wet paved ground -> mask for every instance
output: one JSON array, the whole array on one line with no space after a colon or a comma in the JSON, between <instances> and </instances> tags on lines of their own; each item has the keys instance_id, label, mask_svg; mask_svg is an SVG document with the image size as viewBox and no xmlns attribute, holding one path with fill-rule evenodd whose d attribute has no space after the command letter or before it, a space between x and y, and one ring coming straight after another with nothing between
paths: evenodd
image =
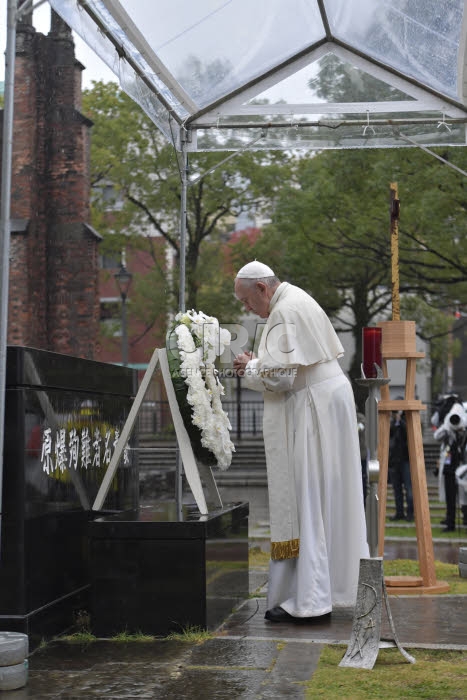
<instances>
[{"instance_id":1,"label":"wet paved ground","mask_svg":"<svg viewBox=\"0 0 467 700\"><path fill-rule=\"evenodd\" d=\"M54 644L45 652L38 652L31 657L28 685L24 688L14 691L6 691L1 694L2 700L49 700L56 698L71 700L139 698L169 700L209 700L247 698L304 698L303 681L309 679L318 661L321 645L294 641L285 643L274 640L225 639L217 638L205 641L202 645L191 646L181 642L159 641L148 643L134 643L127 645L103 641L93 643L88 649L67 645Z\"/></svg>"},{"instance_id":2,"label":"wet paved ground","mask_svg":"<svg viewBox=\"0 0 467 700\"><path fill-rule=\"evenodd\" d=\"M304 682L310 679L317 664L322 646L331 643L348 643L353 621L353 610L335 610L329 622L318 624L274 624L263 620L266 607L267 572L263 570L250 571L250 589L252 597L245 601L210 638L200 643L163 640L125 643L108 640L99 640L85 645L56 641L30 654L28 685L22 689L0 692L0 700L125 700L135 698L170 700L223 700L281 698L305 698ZM467 649L467 596L438 595L434 596L390 596L390 608L400 642L416 657L416 647ZM251 535L261 544L261 531L268 526L266 489L249 489ZM416 544L412 542L386 542L385 558L417 558ZM435 544L435 557L443 561L457 561L459 543ZM381 639L393 639L387 618L383 611ZM224 502L244 500L245 494L225 492L223 496Z\"/></svg>"},{"instance_id":3,"label":"wet paved ground","mask_svg":"<svg viewBox=\"0 0 467 700\"><path fill-rule=\"evenodd\" d=\"M322 646L331 643L348 643L353 619L353 610L334 611L330 622L318 624L272 624L264 620L265 604L265 585L257 596L249 599L231 615L213 637L198 644L165 640L125 643L101 640L84 645L56 641L33 653L30 658L29 680L26 688L0 693L1 700L91 700L99 698L110 700L137 698L169 700L203 700L287 698L304 699L305 693L303 682L310 679L318 662ZM390 606L399 640L416 657L417 647L467 649L467 627L465 623L467 596L390 596ZM381 639L393 639L388 621L383 613ZM264 572L252 572L251 588L266 578Z\"/></svg>"}]
</instances>

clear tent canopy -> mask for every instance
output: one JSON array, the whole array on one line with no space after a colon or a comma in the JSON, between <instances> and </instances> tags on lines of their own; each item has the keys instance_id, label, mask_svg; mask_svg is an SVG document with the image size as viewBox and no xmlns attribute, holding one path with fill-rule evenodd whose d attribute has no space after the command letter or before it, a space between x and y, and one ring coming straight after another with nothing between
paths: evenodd
<instances>
[{"instance_id":1,"label":"clear tent canopy","mask_svg":"<svg viewBox=\"0 0 467 700\"><path fill-rule=\"evenodd\" d=\"M134 99L178 150L186 140L186 151L239 150L247 144L259 149L310 149L458 145L466 145L467 100L466 67L466 8L463 0L49 0L51 6L114 72L123 90Z\"/></svg>"}]
</instances>

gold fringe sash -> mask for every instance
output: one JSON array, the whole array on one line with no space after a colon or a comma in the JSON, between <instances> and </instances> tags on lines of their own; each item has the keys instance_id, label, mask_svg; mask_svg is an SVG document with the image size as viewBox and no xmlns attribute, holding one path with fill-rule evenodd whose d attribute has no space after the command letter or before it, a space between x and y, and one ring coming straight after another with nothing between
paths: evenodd
<instances>
[{"instance_id":1,"label":"gold fringe sash","mask_svg":"<svg viewBox=\"0 0 467 700\"><path fill-rule=\"evenodd\" d=\"M293 539L288 541L276 542L271 542L271 559L276 560L282 560L286 559L297 558L299 554L299 539Z\"/></svg>"}]
</instances>

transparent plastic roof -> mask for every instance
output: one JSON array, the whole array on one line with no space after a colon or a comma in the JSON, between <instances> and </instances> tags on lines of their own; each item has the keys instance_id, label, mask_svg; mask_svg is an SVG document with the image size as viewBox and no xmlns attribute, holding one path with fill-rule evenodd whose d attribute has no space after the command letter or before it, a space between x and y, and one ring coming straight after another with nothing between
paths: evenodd
<instances>
[{"instance_id":1,"label":"transparent plastic roof","mask_svg":"<svg viewBox=\"0 0 467 700\"><path fill-rule=\"evenodd\" d=\"M124 90L142 107L161 130L179 149L181 129L186 130L190 150L238 149L253 141L253 148L345 148L413 145L412 141L429 145L466 145L467 106L465 77L466 23L465 0L49 0L50 4L114 72Z\"/></svg>"}]
</instances>

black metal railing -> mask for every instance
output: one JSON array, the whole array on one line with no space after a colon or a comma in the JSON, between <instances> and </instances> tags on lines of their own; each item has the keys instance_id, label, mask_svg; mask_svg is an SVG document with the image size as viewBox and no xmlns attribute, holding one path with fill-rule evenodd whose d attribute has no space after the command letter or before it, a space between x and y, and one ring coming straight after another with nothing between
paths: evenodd
<instances>
[{"instance_id":1,"label":"black metal railing","mask_svg":"<svg viewBox=\"0 0 467 700\"><path fill-rule=\"evenodd\" d=\"M223 408L227 413L232 426L232 434L236 439L252 437L260 437L262 433L263 411L263 401L245 401L230 400L222 402ZM150 435L159 440L171 440L175 438L175 433L170 409L167 401L145 401L142 406L138 419L138 427L141 434ZM432 406L427 403L427 408L421 415L424 437L429 438L432 433L430 421Z\"/></svg>"},{"instance_id":2,"label":"black metal railing","mask_svg":"<svg viewBox=\"0 0 467 700\"><path fill-rule=\"evenodd\" d=\"M259 401L246 401L242 402L232 401L223 401L222 405L228 416L232 426L232 432L237 438L246 437L259 437L262 433L263 409L263 400ZM167 401L145 401L142 406L138 418L138 427L140 434L151 435L160 440L169 440L174 439L175 435L170 409Z\"/></svg>"}]
</instances>

